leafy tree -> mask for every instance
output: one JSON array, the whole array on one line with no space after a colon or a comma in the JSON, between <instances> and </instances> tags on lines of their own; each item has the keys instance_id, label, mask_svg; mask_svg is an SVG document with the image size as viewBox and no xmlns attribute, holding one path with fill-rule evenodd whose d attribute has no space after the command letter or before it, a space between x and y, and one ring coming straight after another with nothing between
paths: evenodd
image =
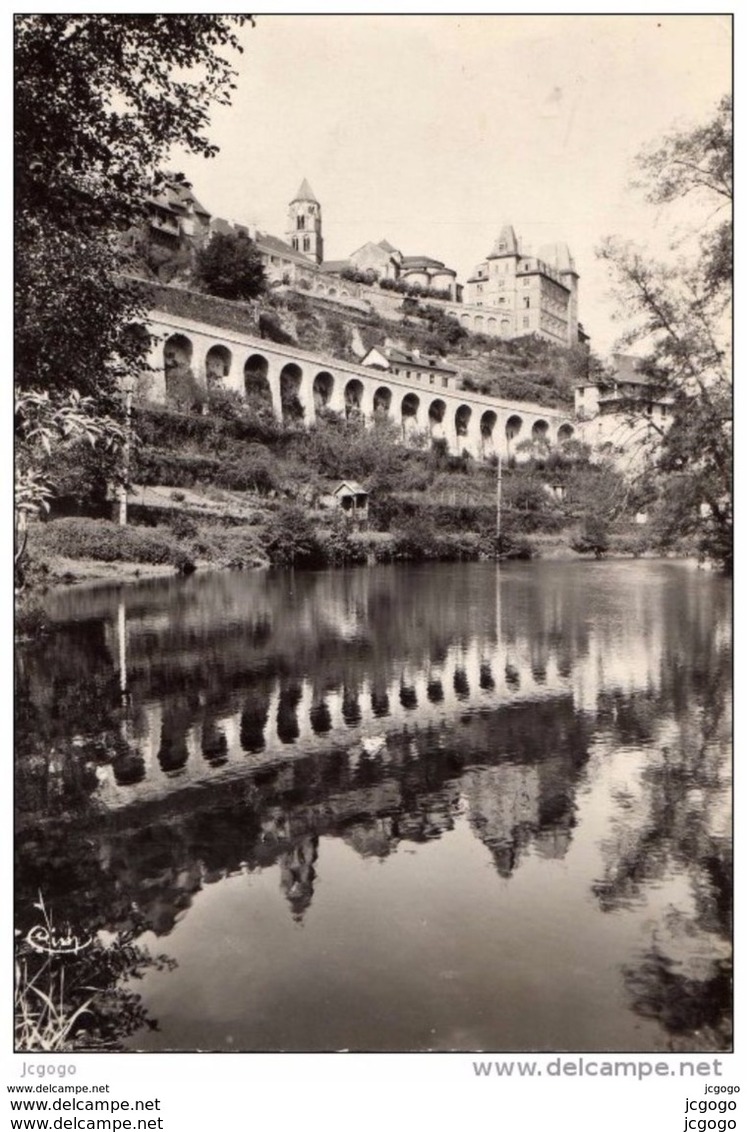
<instances>
[{"instance_id":1,"label":"leafy tree","mask_svg":"<svg viewBox=\"0 0 747 1132\"><path fill-rule=\"evenodd\" d=\"M732 552L731 474L732 468L730 330L732 221L731 216L731 168L732 156L731 99L724 98L710 122L691 131L674 134L639 159L650 201L667 205L688 198L707 203L710 211L695 234L695 248L684 256L681 238L672 262L656 262L645 250L623 241L609 238L597 252L608 263L615 282L621 311L630 324L623 342L644 344L648 352L643 368L671 398L672 427L659 430L662 439L654 458L660 474L660 487L669 519L660 530L664 545L689 534L697 539L701 553L730 568Z\"/></svg>"},{"instance_id":2,"label":"leafy tree","mask_svg":"<svg viewBox=\"0 0 747 1132\"><path fill-rule=\"evenodd\" d=\"M314 523L305 508L295 503L284 503L275 513L267 527L265 546L269 559L273 565L283 566L308 565L319 557L319 547Z\"/></svg>"},{"instance_id":3,"label":"leafy tree","mask_svg":"<svg viewBox=\"0 0 747 1132\"><path fill-rule=\"evenodd\" d=\"M96 447L106 463L107 455L116 459L125 442L125 433L116 421L98 414L93 398L81 398L76 392L51 397L48 393L20 390L15 405L15 428L17 440L15 471L16 538L15 559L18 581L22 581L22 564L25 553L28 518L48 510L50 501L56 493L60 474L64 469L64 458L71 449L83 442Z\"/></svg>"},{"instance_id":4,"label":"leafy tree","mask_svg":"<svg viewBox=\"0 0 747 1132\"><path fill-rule=\"evenodd\" d=\"M206 135L211 105L228 103L234 72L221 53L224 48L241 50L235 32L246 17L196 15L182 16L23 14L15 19L16 339L17 379L28 387L73 389L99 398L112 390L121 374L134 372L144 357L144 339L124 333L127 324L143 317L146 297L141 287L120 278L129 263L117 236L141 220L147 198L173 145L210 156L216 151Z\"/></svg>"},{"instance_id":5,"label":"leafy tree","mask_svg":"<svg viewBox=\"0 0 747 1132\"><path fill-rule=\"evenodd\" d=\"M195 273L198 280L209 294L231 300L250 300L264 292L266 284L265 275L260 253L253 241L245 236L229 233L218 233L197 253Z\"/></svg>"},{"instance_id":6,"label":"leafy tree","mask_svg":"<svg viewBox=\"0 0 747 1132\"><path fill-rule=\"evenodd\" d=\"M574 539L571 545L573 550L581 554L593 553L596 559L600 559L609 548L609 534L607 525L604 519L598 516L588 516L584 522L578 534Z\"/></svg>"}]
</instances>

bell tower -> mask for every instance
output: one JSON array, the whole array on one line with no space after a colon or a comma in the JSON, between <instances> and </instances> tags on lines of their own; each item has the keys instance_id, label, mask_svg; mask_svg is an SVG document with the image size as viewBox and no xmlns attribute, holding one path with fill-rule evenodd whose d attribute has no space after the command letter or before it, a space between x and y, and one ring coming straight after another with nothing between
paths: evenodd
<instances>
[{"instance_id":1,"label":"bell tower","mask_svg":"<svg viewBox=\"0 0 747 1132\"><path fill-rule=\"evenodd\" d=\"M293 248L317 264L323 261L323 244L321 206L305 177L299 189L289 206L287 241Z\"/></svg>"}]
</instances>

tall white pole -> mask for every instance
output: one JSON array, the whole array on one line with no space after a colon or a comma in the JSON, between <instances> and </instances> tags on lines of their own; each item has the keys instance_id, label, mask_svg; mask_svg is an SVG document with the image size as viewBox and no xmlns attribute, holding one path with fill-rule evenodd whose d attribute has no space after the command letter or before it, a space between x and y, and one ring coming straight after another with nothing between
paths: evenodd
<instances>
[{"instance_id":1,"label":"tall white pole","mask_svg":"<svg viewBox=\"0 0 747 1132\"><path fill-rule=\"evenodd\" d=\"M119 503L119 525L125 526L127 522L127 497L129 482L130 449L131 435L132 388L127 388L125 394L125 433L122 452L122 471L123 481L120 486Z\"/></svg>"},{"instance_id":2,"label":"tall white pole","mask_svg":"<svg viewBox=\"0 0 747 1132\"><path fill-rule=\"evenodd\" d=\"M498 455L497 474L496 507L496 537L499 544L501 535L501 521L502 499L502 462L500 454Z\"/></svg>"}]
</instances>

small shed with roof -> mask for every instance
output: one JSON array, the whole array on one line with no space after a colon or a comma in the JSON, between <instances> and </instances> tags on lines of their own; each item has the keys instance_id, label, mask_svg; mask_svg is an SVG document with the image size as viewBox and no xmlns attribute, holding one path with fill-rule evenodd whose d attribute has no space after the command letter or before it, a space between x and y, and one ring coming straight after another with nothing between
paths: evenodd
<instances>
[{"instance_id":1,"label":"small shed with roof","mask_svg":"<svg viewBox=\"0 0 747 1132\"><path fill-rule=\"evenodd\" d=\"M349 480L343 480L334 482L327 494L320 497L320 506L330 509L338 509L353 522L360 523L367 522L369 494L357 481Z\"/></svg>"}]
</instances>

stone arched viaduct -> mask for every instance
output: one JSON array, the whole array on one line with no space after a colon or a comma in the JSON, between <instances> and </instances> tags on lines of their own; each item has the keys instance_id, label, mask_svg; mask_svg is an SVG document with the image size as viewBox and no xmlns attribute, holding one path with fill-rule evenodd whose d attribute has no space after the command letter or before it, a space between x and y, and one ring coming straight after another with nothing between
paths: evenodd
<instances>
[{"instance_id":1,"label":"stone arched viaduct","mask_svg":"<svg viewBox=\"0 0 747 1132\"><path fill-rule=\"evenodd\" d=\"M444 439L451 454L467 452L478 460L498 455L508 459L522 440L544 438L552 444L574 436L574 426L567 414L531 403L506 401L454 388L453 380L438 373L422 373L409 378L306 352L301 349L154 310L149 317L151 382L148 398L165 404L169 398L169 384L177 370L189 369L201 387L213 385L251 397L264 396L278 419L300 419L310 424L324 408L369 422L385 414L401 429L404 440L420 434L434 440Z\"/></svg>"}]
</instances>

